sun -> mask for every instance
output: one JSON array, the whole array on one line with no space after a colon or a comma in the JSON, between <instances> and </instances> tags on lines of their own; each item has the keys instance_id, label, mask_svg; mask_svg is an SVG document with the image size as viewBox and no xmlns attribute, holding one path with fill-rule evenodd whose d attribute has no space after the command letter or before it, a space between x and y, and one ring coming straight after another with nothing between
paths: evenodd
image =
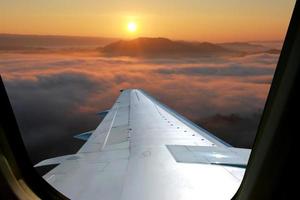
<instances>
[{"instance_id":1,"label":"sun","mask_svg":"<svg viewBox=\"0 0 300 200\"><path fill-rule=\"evenodd\" d=\"M127 27L128 31L132 33L135 32L136 32L137 28L137 24L134 22L129 22L127 25Z\"/></svg>"}]
</instances>

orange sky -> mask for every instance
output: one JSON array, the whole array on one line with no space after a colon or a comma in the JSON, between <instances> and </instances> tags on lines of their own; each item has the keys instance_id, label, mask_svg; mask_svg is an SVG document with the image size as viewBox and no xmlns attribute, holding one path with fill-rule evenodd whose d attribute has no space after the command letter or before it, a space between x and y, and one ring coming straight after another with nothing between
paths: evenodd
<instances>
[{"instance_id":1,"label":"orange sky","mask_svg":"<svg viewBox=\"0 0 300 200\"><path fill-rule=\"evenodd\" d=\"M98 1L100 0L53 0L49 1L39 0L29 0L23 1L11 0L9 1L0 1L0 33L35 34L62 35L90 36L113 37L128 38L144 36L151 37L167 37L173 39L208 41L216 42L233 41L274 40L282 40L286 32L295 0L253 0L249 1L239 0L162 0L130 0L126 1L122 0ZM129 21L134 21L138 27L136 33L130 33L126 28Z\"/></svg>"}]
</instances>

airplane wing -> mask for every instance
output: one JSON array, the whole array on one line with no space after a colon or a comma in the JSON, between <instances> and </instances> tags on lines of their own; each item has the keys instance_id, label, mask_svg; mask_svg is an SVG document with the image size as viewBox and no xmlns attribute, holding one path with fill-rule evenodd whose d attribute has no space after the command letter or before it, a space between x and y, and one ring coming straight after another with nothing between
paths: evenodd
<instances>
[{"instance_id":1,"label":"airplane wing","mask_svg":"<svg viewBox=\"0 0 300 200\"><path fill-rule=\"evenodd\" d=\"M45 180L70 199L80 199L131 200L135 199L144 200L204 199L231 199L240 185L250 153L249 149L234 148L156 100L142 90L130 89L123 91L98 127L93 132L88 132L89 136L83 135L79 136L88 140L76 154L53 158L40 162L35 166L42 166L52 164L60 164L44 176Z\"/></svg>"}]
</instances>

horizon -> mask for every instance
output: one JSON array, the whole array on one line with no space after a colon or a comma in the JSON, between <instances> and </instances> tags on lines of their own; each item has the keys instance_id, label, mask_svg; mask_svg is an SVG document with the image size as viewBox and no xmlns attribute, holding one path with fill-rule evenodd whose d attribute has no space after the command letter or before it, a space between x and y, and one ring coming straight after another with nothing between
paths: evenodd
<instances>
[{"instance_id":1,"label":"horizon","mask_svg":"<svg viewBox=\"0 0 300 200\"><path fill-rule=\"evenodd\" d=\"M172 41L177 41L196 42L202 43L206 42L218 44L221 43L255 43L264 42L268 43L277 42L283 42L284 38L279 38L276 40L248 40L242 41L236 40L222 41L216 42L204 40L192 40L176 39L168 37L164 37L158 36L154 37L148 36L139 36L131 38L124 38L112 37L98 36L78 35L67 35L47 34L40 34L28 33L24 34L20 33L4 33L0 32L0 36L20 36L29 37L27 36L36 37L56 37L83 38L88 39L86 38L97 39L109 39L122 40L129 41L141 38L157 39L158 38L168 39Z\"/></svg>"}]
</instances>

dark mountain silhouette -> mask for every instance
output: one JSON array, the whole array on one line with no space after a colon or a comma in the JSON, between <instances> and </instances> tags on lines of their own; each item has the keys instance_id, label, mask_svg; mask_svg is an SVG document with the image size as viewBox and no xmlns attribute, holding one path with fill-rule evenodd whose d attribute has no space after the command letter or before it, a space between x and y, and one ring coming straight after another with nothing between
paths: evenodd
<instances>
[{"instance_id":1,"label":"dark mountain silhouette","mask_svg":"<svg viewBox=\"0 0 300 200\"><path fill-rule=\"evenodd\" d=\"M264 53L273 54L280 54L281 50L277 49L268 49L270 50L264 51Z\"/></svg>"},{"instance_id":2,"label":"dark mountain silhouette","mask_svg":"<svg viewBox=\"0 0 300 200\"><path fill-rule=\"evenodd\" d=\"M86 46L86 47L90 46L94 48L100 46L104 46L114 41L119 40L115 38L95 37L72 36L52 35L33 35L11 34L0 34L0 50L24 50L40 48L63 47L70 47Z\"/></svg>"},{"instance_id":3,"label":"dark mountain silhouette","mask_svg":"<svg viewBox=\"0 0 300 200\"><path fill-rule=\"evenodd\" d=\"M216 44L224 48L235 51L243 52L244 55L253 54L263 53L274 54L279 54L281 51L277 49L271 49L268 47L258 44L253 44L246 42L232 42L230 43L220 43Z\"/></svg>"},{"instance_id":4,"label":"dark mountain silhouette","mask_svg":"<svg viewBox=\"0 0 300 200\"><path fill-rule=\"evenodd\" d=\"M143 37L127 41L114 38L96 37L67 36L51 35L30 35L8 34L0 34L0 52L10 51L11 52L15 51L23 53L43 53L59 51L59 52L78 51L83 52L88 50L93 51L97 50L107 56L125 56L158 57L192 57L215 56L222 56L226 55L233 56L243 56L251 54L263 53L274 54L279 54L281 50L275 49L271 49L268 47L258 44L243 42L221 43L215 44L207 42L197 42L175 41L165 38L149 38Z\"/></svg>"},{"instance_id":5,"label":"dark mountain silhouette","mask_svg":"<svg viewBox=\"0 0 300 200\"><path fill-rule=\"evenodd\" d=\"M268 50L268 48L262 45L258 44L253 44L246 42L231 42L229 43L218 43L218 45L224 48L236 51L239 51L247 53L251 53L260 52Z\"/></svg>"},{"instance_id":6,"label":"dark mountain silhouette","mask_svg":"<svg viewBox=\"0 0 300 200\"><path fill-rule=\"evenodd\" d=\"M102 48L98 48L103 54L110 56L148 56L152 57L175 56L205 56L226 55L230 55L239 54L239 52L227 49L218 45L206 42L201 43L199 42L192 42L174 41L164 38L138 38L128 41L122 40L109 44Z\"/></svg>"}]
</instances>

